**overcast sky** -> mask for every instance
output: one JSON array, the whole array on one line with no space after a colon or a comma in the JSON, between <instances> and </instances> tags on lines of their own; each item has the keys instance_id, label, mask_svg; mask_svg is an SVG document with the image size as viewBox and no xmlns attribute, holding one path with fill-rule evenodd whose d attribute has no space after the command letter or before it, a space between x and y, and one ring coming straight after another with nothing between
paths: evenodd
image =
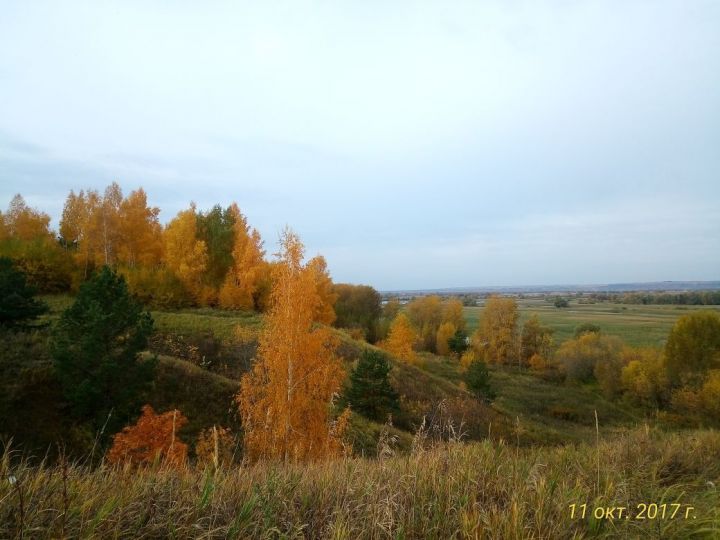
<instances>
[{"instance_id":1,"label":"overcast sky","mask_svg":"<svg viewBox=\"0 0 720 540\"><path fill-rule=\"evenodd\" d=\"M52 215L55 228L67 191L119 182L126 193L142 185L165 223L192 200L202 209L236 201L274 253L279 231L287 223L301 235L310 255L325 254L334 280L370 284L380 289L466 286L720 279L720 1L583 1L361 2L220 2L144 1L93 2L0 0L0 208L16 193Z\"/></svg>"}]
</instances>

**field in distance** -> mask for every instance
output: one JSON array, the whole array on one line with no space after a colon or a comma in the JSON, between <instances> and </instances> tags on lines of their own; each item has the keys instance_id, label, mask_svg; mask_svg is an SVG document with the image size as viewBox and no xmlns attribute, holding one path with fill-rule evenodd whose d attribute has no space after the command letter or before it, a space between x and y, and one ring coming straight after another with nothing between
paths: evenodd
<instances>
[{"instance_id":1,"label":"field in distance","mask_svg":"<svg viewBox=\"0 0 720 540\"><path fill-rule=\"evenodd\" d=\"M662 346L673 324L682 316L699 309L712 309L720 311L720 306L656 305L619 304L610 302L580 303L572 299L568 308L556 308L550 300L543 298L517 299L520 313L520 325L535 313L544 324L554 329L554 339L556 346L572 337L577 326L584 323L593 323L599 325L603 333L620 337L627 344L633 346ZM482 302L477 306L463 308L470 333L477 328L480 314L483 308Z\"/></svg>"}]
</instances>

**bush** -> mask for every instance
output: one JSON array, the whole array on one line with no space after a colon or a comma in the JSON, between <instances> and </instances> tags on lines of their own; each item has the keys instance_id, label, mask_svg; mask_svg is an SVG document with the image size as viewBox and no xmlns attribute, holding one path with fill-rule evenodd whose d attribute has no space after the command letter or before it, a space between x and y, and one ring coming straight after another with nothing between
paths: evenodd
<instances>
[{"instance_id":1,"label":"bush","mask_svg":"<svg viewBox=\"0 0 720 540\"><path fill-rule=\"evenodd\" d=\"M575 328L574 337L577 338L586 333L600 333L601 329L599 325L592 323L584 323L579 325Z\"/></svg>"},{"instance_id":2,"label":"bush","mask_svg":"<svg viewBox=\"0 0 720 540\"><path fill-rule=\"evenodd\" d=\"M619 370L618 359L622 351L623 345L621 340L614 336L604 336L593 333L586 333L575 339L569 340L562 344L556 354L556 358L567 379L579 382L588 382L599 375L603 385L612 385L616 375L619 383Z\"/></svg>"},{"instance_id":3,"label":"bush","mask_svg":"<svg viewBox=\"0 0 720 540\"><path fill-rule=\"evenodd\" d=\"M681 317L675 324L669 334L665 349L665 364L671 384L675 387L690 383L697 386L704 378L706 372L711 369L720 369L720 314L714 311L704 310Z\"/></svg>"}]
</instances>

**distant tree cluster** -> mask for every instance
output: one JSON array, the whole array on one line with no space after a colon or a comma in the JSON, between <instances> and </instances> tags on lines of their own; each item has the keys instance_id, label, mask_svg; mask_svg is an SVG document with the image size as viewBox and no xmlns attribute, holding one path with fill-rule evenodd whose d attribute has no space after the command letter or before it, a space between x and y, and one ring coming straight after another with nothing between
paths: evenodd
<instances>
[{"instance_id":1,"label":"distant tree cluster","mask_svg":"<svg viewBox=\"0 0 720 540\"><path fill-rule=\"evenodd\" d=\"M615 293L593 293L587 296L595 300L608 301L623 304L660 305L720 305L720 290L708 290L706 291L666 292L631 292L619 294Z\"/></svg>"}]
</instances>

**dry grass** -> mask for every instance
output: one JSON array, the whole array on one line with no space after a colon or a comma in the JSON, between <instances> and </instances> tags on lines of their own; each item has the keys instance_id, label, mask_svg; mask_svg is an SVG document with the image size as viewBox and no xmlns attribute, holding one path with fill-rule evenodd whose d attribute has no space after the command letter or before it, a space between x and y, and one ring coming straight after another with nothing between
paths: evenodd
<instances>
[{"instance_id":1,"label":"dry grass","mask_svg":"<svg viewBox=\"0 0 720 540\"><path fill-rule=\"evenodd\" d=\"M259 464L216 471L190 468L177 471L157 468L139 471L102 467L90 470L79 465L30 467L25 460L14 464L7 454L2 462L0 494L0 538L80 537L85 538L474 538L561 538L716 537L720 534L720 434L712 431L666 434L637 430L617 439L595 445L572 445L556 448L524 448L492 443L449 443L406 456L374 460L356 458L306 465ZM570 519L569 505L586 503L590 506L631 506L641 503L690 503L697 519L633 520ZM13 485L6 480L10 473L18 480Z\"/></svg>"}]
</instances>

